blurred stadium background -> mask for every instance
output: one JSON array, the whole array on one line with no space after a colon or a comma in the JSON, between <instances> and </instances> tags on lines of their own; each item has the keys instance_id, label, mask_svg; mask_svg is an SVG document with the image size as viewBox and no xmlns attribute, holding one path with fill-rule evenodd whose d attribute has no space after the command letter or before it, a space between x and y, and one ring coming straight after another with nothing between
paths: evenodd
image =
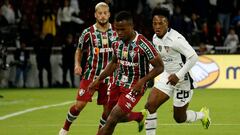
<instances>
[{"instance_id":1,"label":"blurred stadium background","mask_svg":"<svg viewBox=\"0 0 240 135\"><path fill-rule=\"evenodd\" d=\"M66 44L71 44L74 50L79 36L82 30L94 23L94 6L101 0L1 0L0 3L0 112L0 135L7 135L19 134L34 135L44 134L45 135L56 134L62 125L66 111L68 110L68 105L72 103L76 93L76 88L79 84L80 76L75 76L75 80L71 80L68 72L66 80L62 69L63 65L62 57L68 55L73 51L66 49ZM164 134L173 135L177 133L180 135L217 135L237 135L240 128L239 106L240 86L239 80L240 74L240 47L239 43L240 31L240 1L236 0L105 0L110 6L112 15L109 22L113 23L113 18L115 13L121 10L128 10L134 14L135 24L135 29L146 36L150 41L153 34L151 26L151 10L156 6L164 7L169 9L171 13L171 27L177 30L184 35L199 55L199 60L192 70L194 74L194 79L198 84L193 100L189 106L195 110L207 105L211 110L213 124L209 130L203 130L200 123L177 125L172 118L172 114L171 101L159 109L158 134ZM94 101L87 108L80 117L74 124L71 131L71 135L78 134L92 135L96 133L101 108L96 106ZM50 64L50 72L43 71L43 85L40 85L36 58L38 54L48 57ZM114 134L121 135L145 134L143 133L137 133L137 123L119 124ZM17 50L22 46L29 54L24 64L20 62L20 55L17 55ZM64 3L69 3L67 7L74 9L71 15L71 19L67 21L63 16ZM144 97L135 109L136 110L142 109L147 96ZM66 42L69 37L73 38L70 43ZM18 71L19 67L24 67L24 70ZM40 48L45 53L39 53ZM19 75L24 72L25 77ZM47 78L48 72L51 77Z\"/></svg>"}]
</instances>

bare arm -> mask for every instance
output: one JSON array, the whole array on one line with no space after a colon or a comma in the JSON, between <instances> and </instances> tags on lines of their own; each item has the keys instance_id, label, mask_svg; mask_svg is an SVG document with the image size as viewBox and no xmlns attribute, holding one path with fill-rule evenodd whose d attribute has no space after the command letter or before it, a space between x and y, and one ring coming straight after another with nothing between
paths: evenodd
<instances>
[{"instance_id":1,"label":"bare arm","mask_svg":"<svg viewBox=\"0 0 240 135\"><path fill-rule=\"evenodd\" d=\"M95 87L97 84L108 76L109 76L114 72L117 67L117 63L118 61L116 56L115 55L113 56L111 61L99 76L100 77L95 78L97 79L95 80L89 85L89 89L91 93L94 93L95 89Z\"/></svg>"},{"instance_id":2,"label":"bare arm","mask_svg":"<svg viewBox=\"0 0 240 135\"><path fill-rule=\"evenodd\" d=\"M153 69L147 74L136 83L136 84L133 88L133 89L132 93L137 95L138 94L140 93L144 84L148 81L154 78L158 75L163 72L164 68L164 66L161 58L159 54L158 56L157 56L151 60L149 61L153 67Z\"/></svg>"},{"instance_id":3,"label":"bare arm","mask_svg":"<svg viewBox=\"0 0 240 135\"><path fill-rule=\"evenodd\" d=\"M81 60L82 62L82 50L79 48L77 48L75 54L75 66L74 71L76 75L81 75L82 73Z\"/></svg>"},{"instance_id":4,"label":"bare arm","mask_svg":"<svg viewBox=\"0 0 240 135\"><path fill-rule=\"evenodd\" d=\"M115 55L113 56L111 61L99 76L98 78L99 80L100 81L104 79L108 76L109 76L114 72L117 67L117 58Z\"/></svg>"}]
</instances>

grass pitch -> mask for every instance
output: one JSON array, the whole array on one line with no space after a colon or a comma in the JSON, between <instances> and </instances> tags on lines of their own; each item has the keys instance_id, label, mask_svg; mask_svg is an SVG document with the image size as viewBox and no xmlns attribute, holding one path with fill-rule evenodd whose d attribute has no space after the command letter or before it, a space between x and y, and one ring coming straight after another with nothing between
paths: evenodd
<instances>
[{"instance_id":1,"label":"grass pitch","mask_svg":"<svg viewBox=\"0 0 240 135\"><path fill-rule=\"evenodd\" d=\"M63 125L68 110L71 104L73 104L76 96L76 89L0 89L0 94L4 98L0 98L0 135L57 135L59 130ZM157 134L160 135L238 135L240 130L240 99L239 101L240 93L240 89L210 89L198 90L198 89L194 91L194 95L190 104L189 108L193 110L199 111L203 105L210 108L210 115L212 119L212 124L208 130L203 129L200 121L188 124L176 124L172 117L172 100L170 100L158 109L158 121ZM102 107L96 105L96 100L93 100L93 102L88 104L78 118L73 124L69 133L69 135L95 135L98 127L98 122L102 111ZM137 129L137 122L130 122L128 123L124 123L118 124L113 135L145 135L145 130L138 134ZM148 93L148 91L133 110L137 111L143 109Z\"/></svg>"}]
</instances>

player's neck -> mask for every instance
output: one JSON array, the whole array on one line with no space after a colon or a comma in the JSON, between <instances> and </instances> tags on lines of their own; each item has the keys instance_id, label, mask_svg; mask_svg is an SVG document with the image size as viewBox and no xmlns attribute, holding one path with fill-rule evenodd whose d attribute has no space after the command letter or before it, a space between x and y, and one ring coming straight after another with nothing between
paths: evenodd
<instances>
[{"instance_id":1,"label":"player's neck","mask_svg":"<svg viewBox=\"0 0 240 135\"><path fill-rule=\"evenodd\" d=\"M96 23L96 27L99 31L104 32L105 32L109 29L110 25L111 24L107 23L103 25L102 25L98 23Z\"/></svg>"},{"instance_id":2,"label":"player's neck","mask_svg":"<svg viewBox=\"0 0 240 135\"><path fill-rule=\"evenodd\" d=\"M136 35L136 32L134 30L129 37L129 38L125 40L126 43L130 43L131 42L135 39Z\"/></svg>"}]
</instances>

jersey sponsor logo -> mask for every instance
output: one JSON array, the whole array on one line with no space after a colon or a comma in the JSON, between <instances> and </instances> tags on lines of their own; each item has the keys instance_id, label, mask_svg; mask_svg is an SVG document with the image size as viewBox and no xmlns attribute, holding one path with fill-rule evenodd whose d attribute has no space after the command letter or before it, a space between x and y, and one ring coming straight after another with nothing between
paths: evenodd
<instances>
[{"instance_id":1,"label":"jersey sponsor logo","mask_svg":"<svg viewBox=\"0 0 240 135\"><path fill-rule=\"evenodd\" d=\"M162 60L165 62L170 62L174 60L171 58L167 58L164 56L163 55Z\"/></svg>"},{"instance_id":2,"label":"jersey sponsor logo","mask_svg":"<svg viewBox=\"0 0 240 135\"><path fill-rule=\"evenodd\" d=\"M113 48L101 48L95 47L94 50L94 54L104 53L109 52L113 52Z\"/></svg>"},{"instance_id":3,"label":"jersey sponsor logo","mask_svg":"<svg viewBox=\"0 0 240 135\"><path fill-rule=\"evenodd\" d=\"M113 52L113 48L100 48L100 52L99 50L100 53Z\"/></svg>"},{"instance_id":4,"label":"jersey sponsor logo","mask_svg":"<svg viewBox=\"0 0 240 135\"><path fill-rule=\"evenodd\" d=\"M85 90L84 89L80 89L79 92L79 96L82 96L85 92Z\"/></svg>"},{"instance_id":5,"label":"jersey sponsor logo","mask_svg":"<svg viewBox=\"0 0 240 135\"><path fill-rule=\"evenodd\" d=\"M141 45L146 52L149 56L152 56L152 53L150 49L146 44L145 46L142 42Z\"/></svg>"},{"instance_id":6,"label":"jersey sponsor logo","mask_svg":"<svg viewBox=\"0 0 240 135\"><path fill-rule=\"evenodd\" d=\"M132 109L130 108L132 107L130 103L127 102L125 105L128 109Z\"/></svg>"},{"instance_id":7,"label":"jersey sponsor logo","mask_svg":"<svg viewBox=\"0 0 240 135\"><path fill-rule=\"evenodd\" d=\"M119 63L125 66L138 66L139 64L140 63L135 63L127 61L122 60L118 61L121 62Z\"/></svg>"},{"instance_id":8,"label":"jersey sponsor logo","mask_svg":"<svg viewBox=\"0 0 240 135\"><path fill-rule=\"evenodd\" d=\"M130 101L134 103L136 100L137 99L132 96L132 92L129 92L125 97L130 100Z\"/></svg>"},{"instance_id":9,"label":"jersey sponsor logo","mask_svg":"<svg viewBox=\"0 0 240 135\"><path fill-rule=\"evenodd\" d=\"M94 54L99 54L100 49L97 47L95 47L94 50Z\"/></svg>"},{"instance_id":10,"label":"jersey sponsor logo","mask_svg":"<svg viewBox=\"0 0 240 135\"><path fill-rule=\"evenodd\" d=\"M201 88L205 88L211 85L216 82L220 74L220 69L216 62L209 58L205 56L199 56L199 61L195 64L191 70L192 76L194 81L197 82L198 87Z\"/></svg>"}]
</instances>

